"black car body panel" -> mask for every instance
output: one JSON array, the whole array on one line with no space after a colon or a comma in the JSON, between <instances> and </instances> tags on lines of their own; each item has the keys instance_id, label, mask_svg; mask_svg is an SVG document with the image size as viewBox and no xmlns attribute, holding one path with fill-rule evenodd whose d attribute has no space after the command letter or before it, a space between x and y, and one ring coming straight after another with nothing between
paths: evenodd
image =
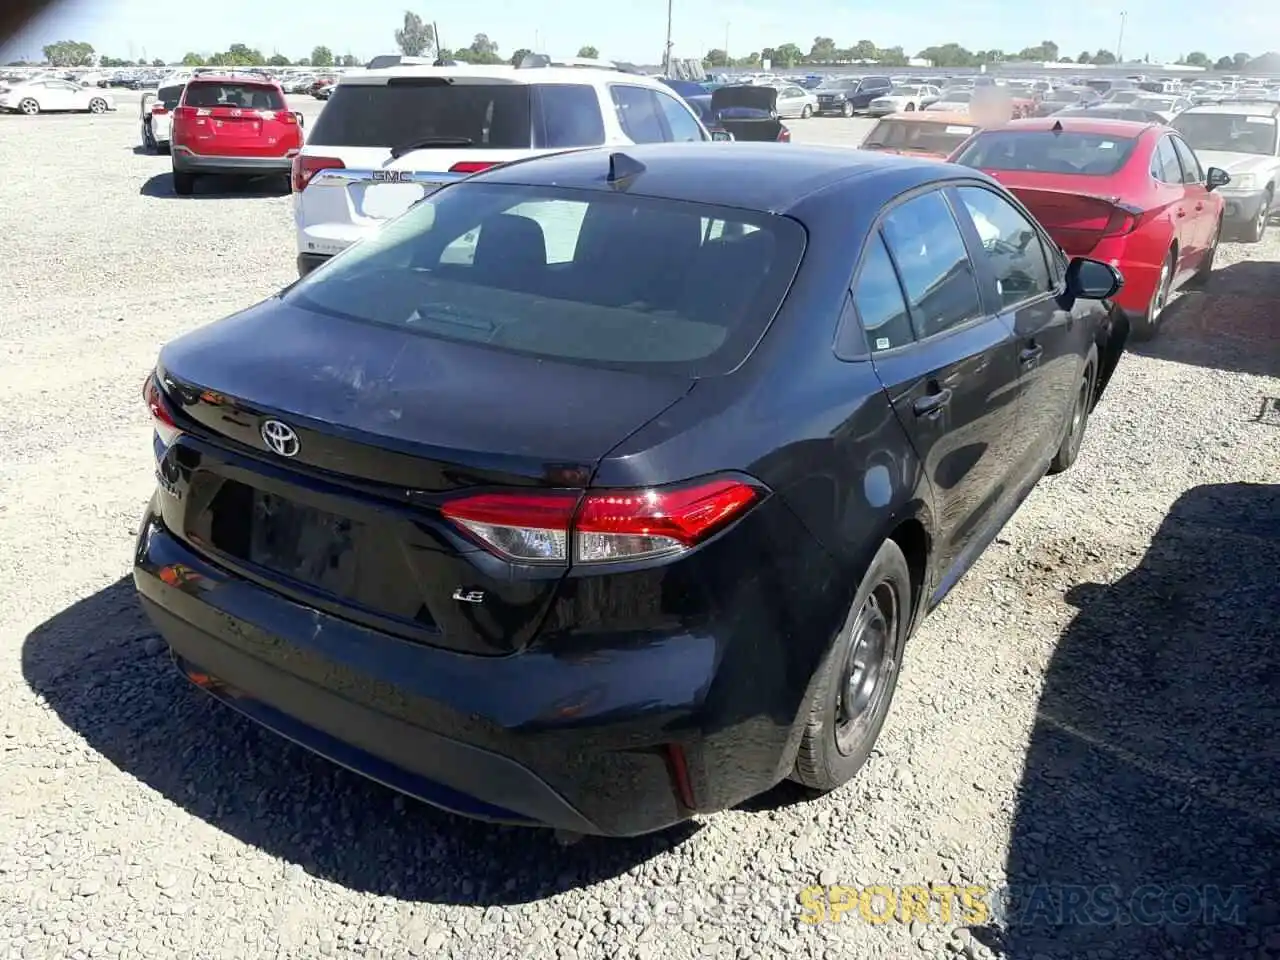
<instances>
[{"instance_id":1,"label":"black car body panel","mask_svg":"<svg viewBox=\"0 0 1280 960\"><path fill-rule=\"evenodd\" d=\"M880 544L893 537L910 556L913 619L944 598L1043 473L1066 421L1067 400L1095 344L1101 359L1099 395L1125 342L1106 303L1067 300L1062 287L1006 309L974 225L958 218L971 261L932 288L921 311L979 292L982 317L907 347L873 351L850 293L886 210L934 192L959 211L956 187L979 187L1022 209L991 178L966 168L834 148L800 148L778 165L774 147L730 143L626 148L574 152L493 169L439 194L485 184L712 204L784 218L809 238L777 314L733 368L684 379L551 361L319 315L278 297L170 343L158 368L169 425L182 434L156 446L159 486L139 533L134 576L145 605L194 683L279 733L389 785L466 816L613 835L640 834L744 801L792 771L815 672L842 629L861 578ZM735 522L677 556L609 564L523 564L494 556L445 517L451 498L476 491L633 493L730 473L751 483L758 498ZM276 547L253 539L274 498L292 503ZM298 449L271 450L264 428L275 417L297 430ZM944 383L952 403L922 417L920 403ZM240 503L215 503L238 484ZM623 186L607 174L629 170Z\"/></svg>"},{"instance_id":2,"label":"black car body panel","mask_svg":"<svg viewBox=\"0 0 1280 960\"><path fill-rule=\"evenodd\" d=\"M814 92L818 99L817 113L821 115L826 114L850 114L868 109L872 100L885 95L893 87L890 78L881 76L871 76L860 78L843 78L828 85L819 86Z\"/></svg>"}]
</instances>

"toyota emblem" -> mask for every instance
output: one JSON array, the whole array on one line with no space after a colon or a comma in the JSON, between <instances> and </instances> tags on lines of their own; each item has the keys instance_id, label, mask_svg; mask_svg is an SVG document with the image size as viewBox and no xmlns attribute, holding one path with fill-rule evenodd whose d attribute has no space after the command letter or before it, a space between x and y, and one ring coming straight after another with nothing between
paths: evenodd
<instances>
[{"instance_id":1,"label":"toyota emblem","mask_svg":"<svg viewBox=\"0 0 1280 960\"><path fill-rule=\"evenodd\" d=\"M282 457L293 457L297 455L300 449L300 441L295 431L286 424L278 420L270 419L263 423L261 429L261 435L264 442L269 449Z\"/></svg>"}]
</instances>

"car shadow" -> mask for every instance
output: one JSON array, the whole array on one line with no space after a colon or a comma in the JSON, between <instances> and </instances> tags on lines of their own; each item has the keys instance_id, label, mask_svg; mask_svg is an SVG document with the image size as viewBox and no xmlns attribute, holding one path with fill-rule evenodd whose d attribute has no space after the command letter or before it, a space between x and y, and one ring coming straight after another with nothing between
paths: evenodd
<instances>
[{"instance_id":1,"label":"car shadow","mask_svg":"<svg viewBox=\"0 0 1280 960\"><path fill-rule=\"evenodd\" d=\"M623 840L588 837L563 847L551 830L499 826L467 820L419 803L329 762L258 726L198 691L178 674L138 603L131 578L125 577L57 614L28 634L21 652L25 680L63 722L117 768L144 783L187 812L250 845L349 889L421 902L484 905L524 903L620 875L695 834L696 824L688 823L659 834Z\"/></svg>"},{"instance_id":2,"label":"car shadow","mask_svg":"<svg viewBox=\"0 0 1280 960\"><path fill-rule=\"evenodd\" d=\"M1184 292L1166 308L1157 337L1147 342L1130 342L1129 349L1135 354L1192 365L1262 376L1280 376L1280 338L1276 332L1276 291L1280 289L1280 263L1267 261L1240 261L1214 271L1203 288Z\"/></svg>"},{"instance_id":3,"label":"car shadow","mask_svg":"<svg viewBox=\"0 0 1280 960\"><path fill-rule=\"evenodd\" d=\"M1066 600L1078 609L1049 662L1019 790L1005 872L1010 885L990 924L974 934L1009 960L1100 957L1254 958L1280 946L1280 893L1275 882L1280 850L1280 484L1227 483L1193 488L1176 501L1138 566L1109 587L1089 583L1069 590Z\"/></svg>"},{"instance_id":4,"label":"car shadow","mask_svg":"<svg viewBox=\"0 0 1280 960\"><path fill-rule=\"evenodd\" d=\"M290 190L286 180L282 177L198 177L195 182L194 194L180 198L174 191L171 171L165 171L149 178L140 189L140 195L153 198L185 200L269 197L289 196Z\"/></svg>"}]
</instances>

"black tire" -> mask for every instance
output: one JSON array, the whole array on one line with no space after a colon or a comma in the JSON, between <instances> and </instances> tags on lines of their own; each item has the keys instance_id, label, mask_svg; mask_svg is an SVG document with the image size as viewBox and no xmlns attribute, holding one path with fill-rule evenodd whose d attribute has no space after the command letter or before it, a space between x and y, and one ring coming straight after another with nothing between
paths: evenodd
<instances>
[{"instance_id":1,"label":"black tire","mask_svg":"<svg viewBox=\"0 0 1280 960\"><path fill-rule=\"evenodd\" d=\"M1094 406L1098 364L1097 347L1091 347L1072 407L1062 441L1050 464L1047 473L1051 475L1062 473L1071 467L1076 461L1082 446L1090 415Z\"/></svg>"},{"instance_id":2,"label":"black tire","mask_svg":"<svg viewBox=\"0 0 1280 960\"><path fill-rule=\"evenodd\" d=\"M191 173L174 170L172 175L174 191L178 196L189 196L193 194L195 182L195 176Z\"/></svg>"},{"instance_id":3,"label":"black tire","mask_svg":"<svg viewBox=\"0 0 1280 960\"><path fill-rule=\"evenodd\" d=\"M158 152L158 145L154 137L150 122L144 122L142 126L142 136L144 149L153 153Z\"/></svg>"},{"instance_id":4,"label":"black tire","mask_svg":"<svg viewBox=\"0 0 1280 960\"><path fill-rule=\"evenodd\" d=\"M908 102L904 108L904 112L913 112L917 109L914 103Z\"/></svg>"},{"instance_id":5,"label":"black tire","mask_svg":"<svg viewBox=\"0 0 1280 960\"><path fill-rule=\"evenodd\" d=\"M1252 243L1260 242L1263 238L1267 228L1273 196L1272 190L1268 188L1263 197L1259 212L1255 218L1243 232L1242 236L1243 242Z\"/></svg>"},{"instance_id":6,"label":"black tire","mask_svg":"<svg viewBox=\"0 0 1280 960\"><path fill-rule=\"evenodd\" d=\"M801 119L808 119L812 117L813 113L813 108L809 105L805 105L802 111L801 115Z\"/></svg>"},{"instance_id":7,"label":"black tire","mask_svg":"<svg viewBox=\"0 0 1280 960\"><path fill-rule=\"evenodd\" d=\"M842 105L841 114L844 118L850 118L854 115L853 105L847 102Z\"/></svg>"},{"instance_id":8,"label":"black tire","mask_svg":"<svg viewBox=\"0 0 1280 960\"><path fill-rule=\"evenodd\" d=\"M1220 218L1216 225L1209 247L1195 273L1188 283L1189 286L1202 287L1207 284L1213 270L1219 243L1221 239L1223 225Z\"/></svg>"},{"instance_id":9,"label":"black tire","mask_svg":"<svg viewBox=\"0 0 1280 960\"><path fill-rule=\"evenodd\" d=\"M1144 314L1131 317L1131 333L1135 340L1150 340L1156 335L1172 286L1175 263L1174 251L1170 250L1162 267L1161 277Z\"/></svg>"},{"instance_id":10,"label":"black tire","mask_svg":"<svg viewBox=\"0 0 1280 960\"><path fill-rule=\"evenodd\" d=\"M883 726L896 686L911 620L912 585L906 560L896 543L886 540L876 554L858 590L846 622L812 679L806 719L792 778L812 790L826 793L847 783L865 763Z\"/></svg>"}]
</instances>

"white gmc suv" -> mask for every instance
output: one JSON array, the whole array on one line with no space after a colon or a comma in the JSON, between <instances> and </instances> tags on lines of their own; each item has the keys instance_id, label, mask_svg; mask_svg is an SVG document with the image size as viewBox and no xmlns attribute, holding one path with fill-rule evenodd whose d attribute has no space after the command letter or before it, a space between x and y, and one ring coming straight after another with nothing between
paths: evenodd
<instances>
[{"instance_id":1,"label":"white gmc suv","mask_svg":"<svg viewBox=\"0 0 1280 960\"><path fill-rule=\"evenodd\" d=\"M692 109L660 81L603 64L597 65L508 67L403 65L344 75L320 115L292 169L299 275L304 275L439 187L494 165L567 149L617 144L713 140Z\"/></svg>"}]
</instances>

